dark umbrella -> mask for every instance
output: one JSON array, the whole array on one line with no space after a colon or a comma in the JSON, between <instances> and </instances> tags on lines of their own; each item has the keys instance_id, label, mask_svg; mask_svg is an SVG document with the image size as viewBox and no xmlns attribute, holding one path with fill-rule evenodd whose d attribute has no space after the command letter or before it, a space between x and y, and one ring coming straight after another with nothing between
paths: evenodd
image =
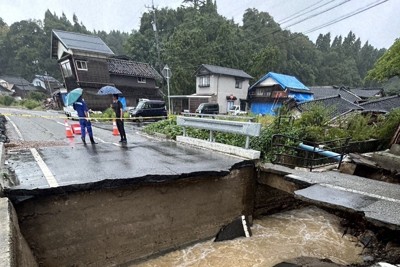
<instances>
[{"instance_id":1,"label":"dark umbrella","mask_svg":"<svg viewBox=\"0 0 400 267\"><path fill-rule=\"evenodd\" d=\"M82 96L83 89L79 88L76 88L68 93L66 97L66 105L69 106L76 102L79 98L81 96Z\"/></svg>"},{"instance_id":2,"label":"dark umbrella","mask_svg":"<svg viewBox=\"0 0 400 267\"><path fill-rule=\"evenodd\" d=\"M105 86L101 88L97 93L99 95L107 95L118 94L122 94L122 92L115 87L111 86Z\"/></svg>"}]
</instances>

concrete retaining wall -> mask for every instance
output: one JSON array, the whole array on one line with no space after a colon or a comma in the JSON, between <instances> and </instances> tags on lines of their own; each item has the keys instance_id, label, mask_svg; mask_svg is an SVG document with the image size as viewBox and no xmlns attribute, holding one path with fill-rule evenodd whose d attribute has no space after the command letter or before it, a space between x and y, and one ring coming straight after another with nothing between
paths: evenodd
<instances>
[{"instance_id":1,"label":"concrete retaining wall","mask_svg":"<svg viewBox=\"0 0 400 267\"><path fill-rule=\"evenodd\" d=\"M230 174L222 177L194 177L174 182L155 185L129 186L122 188L70 193L64 195L35 197L15 205L22 233L28 242L41 266L112 266L126 263L187 245L197 241L213 237L222 226L241 214L251 215L253 209L254 167L244 167L239 169L232 170Z\"/></svg>"},{"instance_id":2,"label":"concrete retaining wall","mask_svg":"<svg viewBox=\"0 0 400 267\"><path fill-rule=\"evenodd\" d=\"M15 267L19 266L34 267L38 265L27 243L21 234L16 213L10 201L6 198L0 198L0 267Z\"/></svg>"},{"instance_id":3,"label":"concrete retaining wall","mask_svg":"<svg viewBox=\"0 0 400 267\"><path fill-rule=\"evenodd\" d=\"M303 187L290 181L285 180L284 177L287 173L283 173L275 171L270 169L266 169L260 166L258 175L256 183L256 190L254 202L254 209L253 214L255 218L271 214L282 211L287 209L291 209L302 206L304 204L302 202L296 199L293 195L294 191L302 188Z\"/></svg>"}]
</instances>

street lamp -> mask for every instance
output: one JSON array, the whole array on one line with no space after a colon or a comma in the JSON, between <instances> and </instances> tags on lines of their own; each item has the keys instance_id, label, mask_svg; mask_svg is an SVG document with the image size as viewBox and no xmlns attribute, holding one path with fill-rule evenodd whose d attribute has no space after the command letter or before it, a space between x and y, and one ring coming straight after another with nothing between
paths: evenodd
<instances>
[{"instance_id":1,"label":"street lamp","mask_svg":"<svg viewBox=\"0 0 400 267\"><path fill-rule=\"evenodd\" d=\"M171 70L170 69L167 64L163 67L162 74L167 81L168 98L168 109L170 115L171 113L171 107L170 96L169 79L171 78L172 74Z\"/></svg>"}]
</instances>

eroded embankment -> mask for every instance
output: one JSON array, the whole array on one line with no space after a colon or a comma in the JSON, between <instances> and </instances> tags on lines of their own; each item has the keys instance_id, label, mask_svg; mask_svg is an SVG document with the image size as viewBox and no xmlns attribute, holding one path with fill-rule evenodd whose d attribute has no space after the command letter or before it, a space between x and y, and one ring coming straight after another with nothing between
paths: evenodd
<instances>
[{"instance_id":1,"label":"eroded embankment","mask_svg":"<svg viewBox=\"0 0 400 267\"><path fill-rule=\"evenodd\" d=\"M254 166L247 166L232 170L229 174L222 176L196 176L161 184L148 184L119 186L115 188L108 188L73 192L62 194L42 194L18 203L14 203L18 216L21 231L41 266L108 266L122 264L167 251L214 236L222 226L241 214L251 215L254 170Z\"/></svg>"}]
</instances>

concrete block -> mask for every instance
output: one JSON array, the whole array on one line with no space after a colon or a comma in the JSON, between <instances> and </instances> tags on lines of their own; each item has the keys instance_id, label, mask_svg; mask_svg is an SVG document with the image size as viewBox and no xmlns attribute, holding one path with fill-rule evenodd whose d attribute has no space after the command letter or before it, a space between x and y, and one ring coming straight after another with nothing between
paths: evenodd
<instances>
[{"instance_id":1,"label":"concrete block","mask_svg":"<svg viewBox=\"0 0 400 267\"><path fill-rule=\"evenodd\" d=\"M381 167L388 170L396 170L398 173L400 170L400 156L398 156L394 154L386 152L375 152L377 153L373 153L372 157L374 161L376 161L380 167Z\"/></svg>"},{"instance_id":2,"label":"concrete block","mask_svg":"<svg viewBox=\"0 0 400 267\"><path fill-rule=\"evenodd\" d=\"M253 150L249 149L246 149L234 146L203 140L189 137L181 136L177 136L177 141L183 143L196 146L207 149L213 150L224 153L229 154L248 159L259 159L260 157L260 151Z\"/></svg>"}]
</instances>

